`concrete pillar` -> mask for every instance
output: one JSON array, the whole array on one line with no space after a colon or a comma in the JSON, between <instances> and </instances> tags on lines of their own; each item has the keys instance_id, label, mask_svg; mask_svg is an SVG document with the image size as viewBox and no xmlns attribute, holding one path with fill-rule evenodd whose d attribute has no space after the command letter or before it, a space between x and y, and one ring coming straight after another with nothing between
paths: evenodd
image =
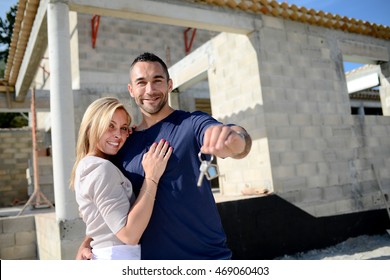
<instances>
[{"instance_id":1,"label":"concrete pillar","mask_svg":"<svg viewBox=\"0 0 390 280\"><path fill-rule=\"evenodd\" d=\"M380 96L382 107L383 115L386 116L390 116L390 62L387 62L380 65L381 69L380 80L381 87L380 85Z\"/></svg>"},{"instance_id":2,"label":"concrete pillar","mask_svg":"<svg viewBox=\"0 0 390 280\"><path fill-rule=\"evenodd\" d=\"M175 109L180 109L180 98L179 100L180 93L177 91L173 91L169 94L169 98L168 102L171 107Z\"/></svg>"},{"instance_id":3,"label":"concrete pillar","mask_svg":"<svg viewBox=\"0 0 390 280\"><path fill-rule=\"evenodd\" d=\"M364 106L362 102L359 106L358 111L358 115L360 116L364 116L365 114Z\"/></svg>"},{"instance_id":4,"label":"concrete pillar","mask_svg":"<svg viewBox=\"0 0 390 280\"><path fill-rule=\"evenodd\" d=\"M78 209L75 197L74 192L69 189L69 180L75 157L75 136L74 113L71 73L70 39L69 20L69 8L66 1L49 0L47 9L48 31L48 44L50 67L50 95L51 117L52 143L53 169L53 175L55 198L56 218L60 221L78 218Z\"/></svg>"}]
</instances>

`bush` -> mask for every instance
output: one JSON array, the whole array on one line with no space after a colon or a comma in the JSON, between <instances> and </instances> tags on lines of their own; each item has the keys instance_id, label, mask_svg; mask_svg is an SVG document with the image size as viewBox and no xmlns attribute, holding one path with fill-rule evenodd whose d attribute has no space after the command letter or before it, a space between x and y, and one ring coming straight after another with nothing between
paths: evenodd
<instances>
[{"instance_id":1,"label":"bush","mask_svg":"<svg viewBox=\"0 0 390 280\"><path fill-rule=\"evenodd\" d=\"M19 113L0 113L0 128L18 128L23 127L28 125L28 120L25 118Z\"/></svg>"}]
</instances>

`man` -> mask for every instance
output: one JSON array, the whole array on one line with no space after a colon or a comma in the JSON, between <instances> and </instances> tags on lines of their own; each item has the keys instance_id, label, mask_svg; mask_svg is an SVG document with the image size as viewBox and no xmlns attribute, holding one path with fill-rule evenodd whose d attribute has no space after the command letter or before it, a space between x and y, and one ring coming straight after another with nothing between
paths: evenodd
<instances>
[{"instance_id":1,"label":"man","mask_svg":"<svg viewBox=\"0 0 390 280\"><path fill-rule=\"evenodd\" d=\"M231 157L238 159L245 157L250 151L252 141L244 128L234 125L223 125L205 113L199 112L190 113L174 109L168 105L168 96L173 87L166 64L158 57L150 53L143 53L135 59L130 68L130 82L128 86L129 93L141 110L142 120L113 161L130 180L136 193L138 192L144 179L144 173L141 163L143 155L153 143L163 139L168 141L173 150L166 169L158 184L158 190L152 216L141 240L141 259L230 259L232 254L226 245L226 238L212 192L210 183L205 177L200 187L197 186L200 162L198 156L199 150L205 155L212 154L221 158ZM89 257L85 249L89 244L90 239L86 238L80 248L76 259L84 259Z\"/></svg>"}]
</instances>

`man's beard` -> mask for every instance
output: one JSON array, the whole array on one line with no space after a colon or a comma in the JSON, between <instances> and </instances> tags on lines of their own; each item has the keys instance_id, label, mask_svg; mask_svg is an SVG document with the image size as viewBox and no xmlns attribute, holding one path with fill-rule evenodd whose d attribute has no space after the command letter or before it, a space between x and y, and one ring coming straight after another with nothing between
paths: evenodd
<instances>
[{"instance_id":1,"label":"man's beard","mask_svg":"<svg viewBox=\"0 0 390 280\"><path fill-rule=\"evenodd\" d=\"M163 98L165 99L161 99L160 103L159 103L155 106L146 105L143 103L138 105L142 110L149 114L155 114L161 111L161 110L167 103L167 98Z\"/></svg>"}]
</instances>

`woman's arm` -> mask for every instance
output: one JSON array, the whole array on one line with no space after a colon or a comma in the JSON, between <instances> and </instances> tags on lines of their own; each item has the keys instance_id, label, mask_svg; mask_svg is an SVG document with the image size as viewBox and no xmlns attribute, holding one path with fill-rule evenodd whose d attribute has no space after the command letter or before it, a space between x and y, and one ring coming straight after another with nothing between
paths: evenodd
<instances>
[{"instance_id":1,"label":"woman's arm","mask_svg":"<svg viewBox=\"0 0 390 280\"><path fill-rule=\"evenodd\" d=\"M165 170L168 160L172 153L172 148L170 148L168 142L161 140L158 144L154 143L146 154L144 155L142 163L145 173L145 178L141 189L136 201L131 208L128 215L126 225L115 234L123 243L134 245L138 244L141 237L150 219L152 213L159 180Z\"/></svg>"}]
</instances>

